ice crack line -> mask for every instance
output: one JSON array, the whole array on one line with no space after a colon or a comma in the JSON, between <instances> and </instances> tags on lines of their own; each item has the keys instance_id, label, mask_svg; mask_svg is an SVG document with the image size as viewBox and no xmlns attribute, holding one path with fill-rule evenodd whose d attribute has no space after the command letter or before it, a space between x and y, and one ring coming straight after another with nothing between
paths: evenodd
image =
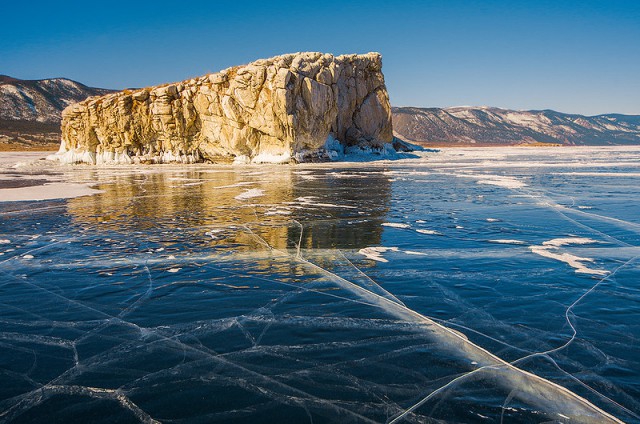
<instances>
[{"instance_id":1,"label":"ice crack line","mask_svg":"<svg viewBox=\"0 0 640 424\"><path fill-rule=\"evenodd\" d=\"M558 411L572 415L585 422L601 423L603 422L620 423L621 421L565 388L543 378L520 369L472 343L462 335L420 314L413 310L355 284L326 269L319 266L301 257L295 259L308 265L326 275L341 287L355 294L368 303L372 303L389 313L399 318L414 322L420 322L430 327L430 334L437 340L454 351L480 364L479 368L465 375L473 375L482 370L495 372L497 381L510 390L518 388L517 397L524 401L538 406L552 416L557 416ZM447 386L465 377L463 375L450 382ZM437 393L433 393L428 396L429 399ZM421 401L416 408L425 403Z\"/></svg>"}]
</instances>

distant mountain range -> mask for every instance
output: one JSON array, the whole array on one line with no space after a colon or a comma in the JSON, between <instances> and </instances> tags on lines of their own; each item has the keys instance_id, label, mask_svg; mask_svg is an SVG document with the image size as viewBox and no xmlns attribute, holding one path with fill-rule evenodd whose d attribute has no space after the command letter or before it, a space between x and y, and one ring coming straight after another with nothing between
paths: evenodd
<instances>
[{"instance_id":1,"label":"distant mountain range","mask_svg":"<svg viewBox=\"0 0 640 424\"><path fill-rule=\"evenodd\" d=\"M439 145L508 145L531 144L588 145L613 145L640 144L640 116L615 114L588 116L561 113L551 110L518 111L491 107L465 107L447 108L418 108L410 107L392 108L394 131L399 138L420 144Z\"/></svg>"},{"instance_id":2,"label":"distant mountain range","mask_svg":"<svg viewBox=\"0 0 640 424\"><path fill-rule=\"evenodd\" d=\"M70 104L81 101L90 96L106 94L114 90L88 87L78 82L63 78L57 78L38 80L21 80L4 75L0 75L0 119L43 122L50 123L60 123L61 113L64 108Z\"/></svg>"},{"instance_id":3,"label":"distant mountain range","mask_svg":"<svg viewBox=\"0 0 640 424\"><path fill-rule=\"evenodd\" d=\"M107 94L113 90L88 87L80 83L64 78L58 78L38 80L21 80L4 75L0 75L0 147L27 148L49 148L60 141L60 123L62 110L68 105L85 99L90 96Z\"/></svg>"},{"instance_id":4,"label":"distant mountain range","mask_svg":"<svg viewBox=\"0 0 640 424\"><path fill-rule=\"evenodd\" d=\"M398 138L419 144L437 146L547 144L570 145L613 145L640 144L640 116L615 114L588 116L561 113L552 110L532 111L519 111L489 107L432 108L392 107L394 133ZM59 143L61 112L68 105L85 99L90 96L107 94L114 90L89 87L75 81L63 78L36 80L21 80L0 74L0 149L53 148Z\"/></svg>"}]
</instances>

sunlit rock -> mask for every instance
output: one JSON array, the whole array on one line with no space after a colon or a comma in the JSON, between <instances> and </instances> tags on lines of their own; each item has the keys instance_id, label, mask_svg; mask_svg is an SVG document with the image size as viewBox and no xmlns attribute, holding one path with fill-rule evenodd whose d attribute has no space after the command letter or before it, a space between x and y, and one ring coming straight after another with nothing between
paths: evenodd
<instances>
[{"instance_id":1,"label":"sunlit rock","mask_svg":"<svg viewBox=\"0 0 640 424\"><path fill-rule=\"evenodd\" d=\"M389 149L393 140L390 104L381 69L381 56L377 53L336 56L319 53L298 53L279 56L182 82L89 98L64 109L62 124L62 140L59 152L51 158L68 163L149 163L215 161L249 163L327 160L336 158L347 148L355 146L384 152Z\"/></svg>"}]
</instances>

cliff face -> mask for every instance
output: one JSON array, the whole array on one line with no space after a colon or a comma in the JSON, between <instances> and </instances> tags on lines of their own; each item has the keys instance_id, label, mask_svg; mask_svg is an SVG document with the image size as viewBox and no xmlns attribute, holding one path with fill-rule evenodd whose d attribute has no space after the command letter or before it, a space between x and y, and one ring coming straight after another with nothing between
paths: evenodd
<instances>
[{"instance_id":1,"label":"cliff face","mask_svg":"<svg viewBox=\"0 0 640 424\"><path fill-rule=\"evenodd\" d=\"M254 162L286 162L293 158L300 161L332 155L331 148L359 145L365 148L383 148L384 143L392 142L391 110L381 68L381 56L376 53L337 56L318 53L297 53L270 58L178 83L94 97L70 106L63 111L61 148L56 158L64 162L102 163L107 162L192 162L200 160Z\"/></svg>"},{"instance_id":2,"label":"cliff face","mask_svg":"<svg viewBox=\"0 0 640 424\"><path fill-rule=\"evenodd\" d=\"M613 114L586 116L562 113L550 110L534 111L519 111L487 107L421 108L403 107L393 109L393 118L394 130L400 138L418 143L441 145L471 145L475 144L496 145L509 145L546 143L568 145L619 145L640 143L640 116Z\"/></svg>"}]
</instances>

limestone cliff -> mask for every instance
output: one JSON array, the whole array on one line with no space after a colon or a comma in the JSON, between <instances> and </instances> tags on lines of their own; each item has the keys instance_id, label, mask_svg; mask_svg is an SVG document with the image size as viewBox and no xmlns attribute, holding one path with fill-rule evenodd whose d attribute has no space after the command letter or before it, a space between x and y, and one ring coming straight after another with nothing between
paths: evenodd
<instances>
[{"instance_id":1,"label":"limestone cliff","mask_svg":"<svg viewBox=\"0 0 640 424\"><path fill-rule=\"evenodd\" d=\"M200 161L279 162L312 160L330 157L344 147L357 146L368 149L384 149L392 140L391 110L382 72L381 55L376 53L336 56L318 53L298 53L279 56L177 83L94 97L70 106L63 111L61 147L55 158L64 162L103 163L107 162L130 163L193 162Z\"/></svg>"}]
</instances>

